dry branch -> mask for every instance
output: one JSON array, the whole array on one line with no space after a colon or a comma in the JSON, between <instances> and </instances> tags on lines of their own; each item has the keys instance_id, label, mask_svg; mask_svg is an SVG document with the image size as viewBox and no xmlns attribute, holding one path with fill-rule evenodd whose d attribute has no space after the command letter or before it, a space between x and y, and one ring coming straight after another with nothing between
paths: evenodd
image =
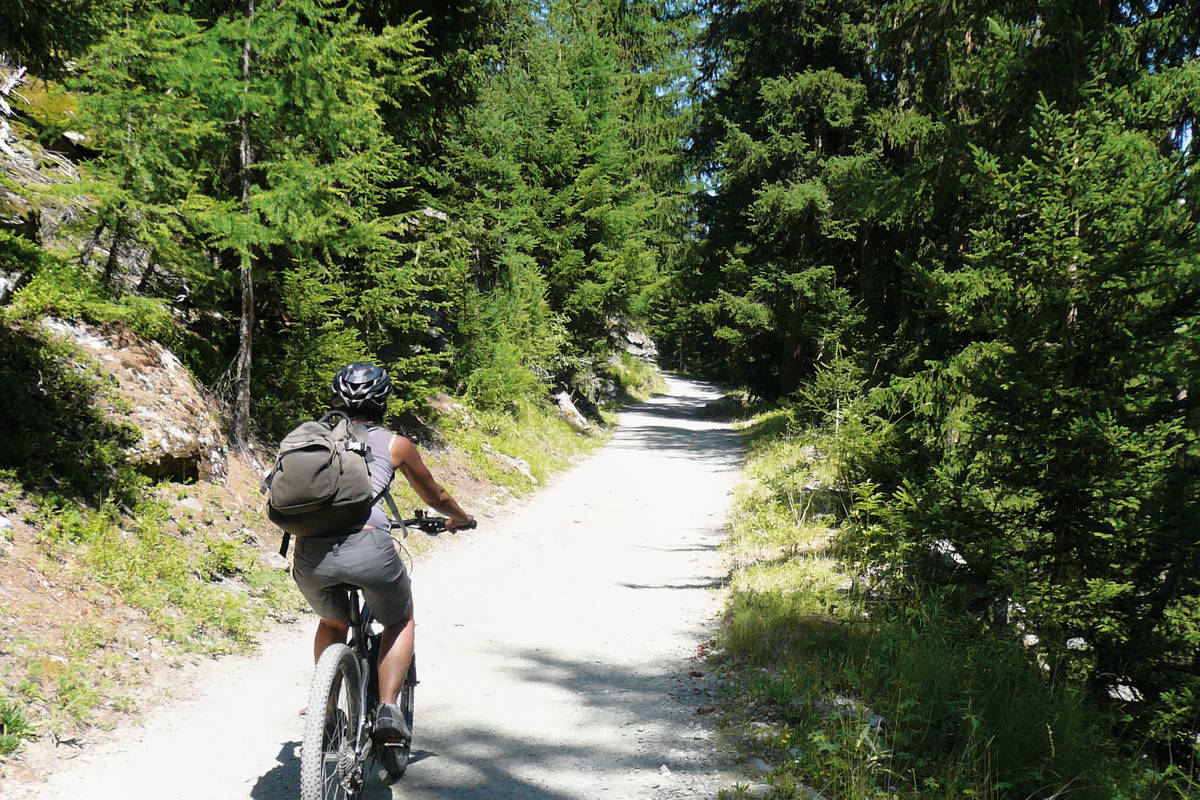
<instances>
[{"instance_id":1,"label":"dry branch","mask_svg":"<svg viewBox=\"0 0 1200 800\"><path fill-rule=\"evenodd\" d=\"M12 116L13 112L10 105L3 98L8 97L13 91L22 81L27 71L26 67L21 67L14 72L6 77L0 85L0 112L5 116Z\"/></svg>"},{"instance_id":2,"label":"dry branch","mask_svg":"<svg viewBox=\"0 0 1200 800\"><path fill-rule=\"evenodd\" d=\"M9 96L22 81L27 71L26 67L21 67L6 77L0 85L0 126L0 151L12 158L17 158L17 154L9 147L8 142L12 138L10 125L4 117L9 117L13 115L12 108L4 98Z\"/></svg>"},{"instance_id":3,"label":"dry branch","mask_svg":"<svg viewBox=\"0 0 1200 800\"><path fill-rule=\"evenodd\" d=\"M0 116L0 151L7 155L13 159L18 159L17 154L7 145L11 135L11 130L9 124L6 119Z\"/></svg>"}]
</instances>

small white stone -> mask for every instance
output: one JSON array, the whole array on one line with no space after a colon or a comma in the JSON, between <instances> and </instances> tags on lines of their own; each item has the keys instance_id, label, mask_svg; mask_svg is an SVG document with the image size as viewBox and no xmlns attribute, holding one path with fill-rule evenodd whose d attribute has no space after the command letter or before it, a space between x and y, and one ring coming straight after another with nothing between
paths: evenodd
<instances>
[{"instance_id":1,"label":"small white stone","mask_svg":"<svg viewBox=\"0 0 1200 800\"><path fill-rule=\"evenodd\" d=\"M1111 698L1121 700L1125 702L1139 702L1145 698L1140 691L1135 687L1125 684L1117 684L1109 688L1108 693Z\"/></svg>"}]
</instances>

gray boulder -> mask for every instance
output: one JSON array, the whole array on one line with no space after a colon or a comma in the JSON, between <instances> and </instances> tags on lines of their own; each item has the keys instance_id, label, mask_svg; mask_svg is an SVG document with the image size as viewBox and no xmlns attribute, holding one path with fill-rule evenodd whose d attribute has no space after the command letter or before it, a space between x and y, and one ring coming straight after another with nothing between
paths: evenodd
<instances>
[{"instance_id":1,"label":"gray boulder","mask_svg":"<svg viewBox=\"0 0 1200 800\"><path fill-rule=\"evenodd\" d=\"M126 449L125 456L138 470L155 479L222 481L227 474L227 453L215 406L176 356L159 343L143 340L126 331L106 331L84 323L45 318L40 322L50 332L72 341L114 378L116 395L121 401L107 411L118 421L134 425L141 433L140 439Z\"/></svg>"}]
</instances>

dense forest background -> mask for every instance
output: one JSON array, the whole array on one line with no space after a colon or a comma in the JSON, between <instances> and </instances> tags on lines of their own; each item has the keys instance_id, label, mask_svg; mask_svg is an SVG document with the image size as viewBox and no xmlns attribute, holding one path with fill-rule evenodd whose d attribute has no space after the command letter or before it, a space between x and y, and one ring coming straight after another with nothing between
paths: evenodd
<instances>
[{"instance_id":1,"label":"dense forest background","mask_svg":"<svg viewBox=\"0 0 1200 800\"><path fill-rule=\"evenodd\" d=\"M1200 102L1200 6L1182 0L1058 2L551 0L476 0L450 4L376 0L72 0L47 5L18 0L5 6L0 52L68 88L76 114L39 128L50 144L68 127L87 133L83 190L91 203L68 252L30 254L16 233L0 233L0 257L39 264L13 304L20 314L104 312L172 345L210 388L227 396L234 441L287 428L298 410L319 409L336 366L369 355L403 377L393 413L411 412L438 386L456 391L481 408L510 412L560 386L591 400L619 335L640 326L656 334L666 366L721 379L787 411L786 435L822 429L846 516L836 543L847 565L885 588L893 614L936 598L965 621L961 636L1024 636L1026 658L1052 692L1084 700L1137 773L1177 779L1162 796L1184 796L1200 745L1200 388L1200 246L1194 133ZM1051 796L1050 791L1103 792L1078 774L1020 771L1021 755L996 751L990 797ZM947 728L929 740L951 752L960 730ZM967 707L955 725L981 724ZM904 785L919 786L917 758Z\"/></svg>"}]
</instances>

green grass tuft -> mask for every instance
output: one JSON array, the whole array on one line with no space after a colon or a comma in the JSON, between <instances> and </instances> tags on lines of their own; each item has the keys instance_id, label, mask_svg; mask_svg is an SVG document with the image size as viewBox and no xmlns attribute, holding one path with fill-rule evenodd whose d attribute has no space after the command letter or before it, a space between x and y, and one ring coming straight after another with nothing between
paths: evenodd
<instances>
[{"instance_id":1,"label":"green grass tuft","mask_svg":"<svg viewBox=\"0 0 1200 800\"><path fill-rule=\"evenodd\" d=\"M656 395L665 393L669 387L656 365L625 352L619 352L600 370L617 384L618 390L618 404L644 401Z\"/></svg>"},{"instance_id":2,"label":"green grass tuft","mask_svg":"<svg viewBox=\"0 0 1200 800\"><path fill-rule=\"evenodd\" d=\"M35 734L34 729L19 706L9 698L0 696L0 759L17 751L23 739L33 738Z\"/></svg>"}]
</instances>

